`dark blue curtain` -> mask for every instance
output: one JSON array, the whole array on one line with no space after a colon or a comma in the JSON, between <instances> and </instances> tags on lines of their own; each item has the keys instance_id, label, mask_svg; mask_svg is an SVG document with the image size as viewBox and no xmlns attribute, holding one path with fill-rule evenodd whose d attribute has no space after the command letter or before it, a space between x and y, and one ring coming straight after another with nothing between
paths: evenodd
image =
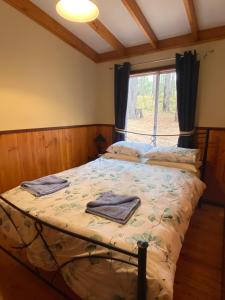
<instances>
[{"instance_id":1,"label":"dark blue curtain","mask_svg":"<svg viewBox=\"0 0 225 300\"><path fill-rule=\"evenodd\" d=\"M193 52L189 51L182 54L176 54L176 73L177 77L176 81L177 87L177 103L178 115L179 127L182 135L187 133L187 136L180 136L178 140L178 146L186 148L193 148L193 134L190 133L194 130L195 124L196 101L198 84L199 70L200 63L197 59L197 55L196 51Z\"/></svg>"},{"instance_id":2,"label":"dark blue curtain","mask_svg":"<svg viewBox=\"0 0 225 300\"><path fill-rule=\"evenodd\" d=\"M115 65L114 82L114 92L115 114L115 127L119 129L125 129L126 121L127 104L128 96L129 81L130 71L130 63L127 62L122 65ZM126 134L122 133L115 132L114 141L121 141L125 139L125 135Z\"/></svg>"}]
</instances>

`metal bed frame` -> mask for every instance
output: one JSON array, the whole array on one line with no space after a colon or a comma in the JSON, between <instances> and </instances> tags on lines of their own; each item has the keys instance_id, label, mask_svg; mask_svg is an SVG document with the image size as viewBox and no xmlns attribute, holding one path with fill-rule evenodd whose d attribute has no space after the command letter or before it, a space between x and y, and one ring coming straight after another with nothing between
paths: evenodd
<instances>
[{"instance_id":1,"label":"metal bed frame","mask_svg":"<svg viewBox=\"0 0 225 300\"><path fill-rule=\"evenodd\" d=\"M17 250L23 250L30 246L37 238L41 239L45 248L54 262L56 267L56 271L52 273L51 279L43 276L38 268L27 263L15 255L2 245L0 245L0 249L27 269L67 299L71 300L73 298L56 286L55 281L57 274L61 274L64 267L70 263L82 259L95 258L114 261L118 261L124 263L124 264L133 266L137 268L137 300L146 300L147 291L146 276L146 264L148 244L146 241L137 241L137 250L135 253L124 250L113 245L109 245L100 241L86 237L76 233L68 231L69 230L59 228L36 217L29 214L10 202L1 195L0 194L0 199L6 204L19 212L33 221L36 232L33 240L28 243L25 243L19 232L16 224L8 211L7 211L1 203L0 208L7 217L19 236L21 241L21 246L13 248ZM65 234L73 238L76 238L104 248L109 250L107 255L96 255L89 253L89 255L79 257L75 257L62 264L59 264L53 252L47 242L43 234L44 227L47 227L58 232ZM202 161L203 163L201 171L201 179L204 180L205 176L205 172L209 139L209 129L204 129L196 135L199 135L199 141L204 137L203 148L203 154ZM113 253L119 253L125 255L126 259L121 259L113 257ZM147 135L153 138L159 136L176 136L174 135ZM202 201L200 198L199 207Z\"/></svg>"}]
</instances>

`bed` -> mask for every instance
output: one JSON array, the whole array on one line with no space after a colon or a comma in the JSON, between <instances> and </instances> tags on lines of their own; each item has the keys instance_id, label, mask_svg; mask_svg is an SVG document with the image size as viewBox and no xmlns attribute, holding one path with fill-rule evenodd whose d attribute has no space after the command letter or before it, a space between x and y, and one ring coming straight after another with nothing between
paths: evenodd
<instances>
[{"instance_id":1,"label":"bed","mask_svg":"<svg viewBox=\"0 0 225 300\"><path fill-rule=\"evenodd\" d=\"M53 194L37 198L18 187L3 194L0 200L0 233L8 246L7 251L11 248L25 250L28 261L37 268L49 271L56 271L61 273L65 281L71 289L83 299L96 299L107 300L126 299L171 300L173 296L173 285L177 261L190 220L196 206L205 188L205 184L196 175L189 171L177 168L153 165L137 162L100 157L96 160L77 168L71 169L57 174L60 178L68 179L70 183L69 187ZM141 205L125 226L84 212L87 202L96 198L101 192L110 191L122 194L131 194L139 196L141 200Z\"/></svg>"}]
</instances>

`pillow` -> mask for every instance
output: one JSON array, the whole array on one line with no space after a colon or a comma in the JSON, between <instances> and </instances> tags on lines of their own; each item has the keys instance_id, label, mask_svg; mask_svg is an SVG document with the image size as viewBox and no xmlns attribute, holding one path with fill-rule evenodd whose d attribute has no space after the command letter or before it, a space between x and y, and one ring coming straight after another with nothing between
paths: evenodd
<instances>
[{"instance_id":1,"label":"pillow","mask_svg":"<svg viewBox=\"0 0 225 300\"><path fill-rule=\"evenodd\" d=\"M125 154L125 155L134 156L138 157L143 155L146 152L150 150L153 146L152 146L149 144L135 142L121 141L119 142L117 142L108 147L106 151L110 153Z\"/></svg>"},{"instance_id":2,"label":"pillow","mask_svg":"<svg viewBox=\"0 0 225 300\"><path fill-rule=\"evenodd\" d=\"M136 162L141 162L141 158L140 158L136 156L132 156L123 154L111 153L105 153L103 156L104 158L109 159L116 159L129 161Z\"/></svg>"},{"instance_id":3,"label":"pillow","mask_svg":"<svg viewBox=\"0 0 225 300\"><path fill-rule=\"evenodd\" d=\"M189 171L194 173L197 174L199 173L199 170L197 166L193 164L183 163L173 162L163 161L149 160L145 162L146 164L155 165L163 166L167 167L178 168L180 169Z\"/></svg>"},{"instance_id":4,"label":"pillow","mask_svg":"<svg viewBox=\"0 0 225 300\"><path fill-rule=\"evenodd\" d=\"M148 158L152 160L163 161L171 162L188 163L195 164L199 162L200 156L200 150L198 149L193 149L177 147L172 146L170 147L155 147L149 151L144 154L144 157Z\"/></svg>"}]
</instances>

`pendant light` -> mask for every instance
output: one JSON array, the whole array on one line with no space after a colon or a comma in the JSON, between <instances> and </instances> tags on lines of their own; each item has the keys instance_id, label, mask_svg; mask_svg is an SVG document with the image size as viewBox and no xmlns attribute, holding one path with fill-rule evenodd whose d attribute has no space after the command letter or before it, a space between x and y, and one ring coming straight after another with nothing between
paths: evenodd
<instances>
[{"instance_id":1,"label":"pendant light","mask_svg":"<svg viewBox=\"0 0 225 300\"><path fill-rule=\"evenodd\" d=\"M65 19L74 22L79 22L81 23L90 22L94 20L98 17L99 13L99 9L98 8L92 1L88 0L61 0L57 3L56 8L56 10L59 15Z\"/></svg>"}]
</instances>

